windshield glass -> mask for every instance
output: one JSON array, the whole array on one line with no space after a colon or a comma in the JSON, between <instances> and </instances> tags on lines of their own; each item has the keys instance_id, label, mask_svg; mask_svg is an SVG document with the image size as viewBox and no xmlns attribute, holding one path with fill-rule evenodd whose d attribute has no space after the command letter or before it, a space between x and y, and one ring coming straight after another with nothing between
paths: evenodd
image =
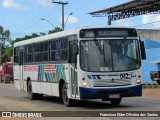
<instances>
[{"instance_id":1,"label":"windshield glass","mask_svg":"<svg viewBox=\"0 0 160 120\"><path fill-rule=\"evenodd\" d=\"M138 40L131 39L107 40L98 40L94 40L81 41L80 44L80 65L82 70L89 71L125 71L134 70L139 68L141 63L140 58L140 56L138 50Z\"/></svg>"}]
</instances>

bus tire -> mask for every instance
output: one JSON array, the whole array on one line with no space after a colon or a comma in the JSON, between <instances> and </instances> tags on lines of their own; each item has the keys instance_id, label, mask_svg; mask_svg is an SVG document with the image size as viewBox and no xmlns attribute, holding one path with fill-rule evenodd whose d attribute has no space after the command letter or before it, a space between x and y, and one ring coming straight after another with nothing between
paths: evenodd
<instances>
[{"instance_id":1,"label":"bus tire","mask_svg":"<svg viewBox=\"0 0 160 120\"><path fill-rule=\"evenodd\" d=\"M121 102L122 98L118 98L116 99L110 99L111 104L114 105L119 105Z\"/></svg>"},{"instance_id":2,"label":"bus tire","mask_svg":"<svg viewBox=\"0 0 160 120\"><path fill-rule=\"evenodd\" d=\"M62 87L61 94L63 102L64 105L68 107L72 106L73 104L73 100L68 98L67 92L67 88L65 84L65 82Z\"/></svg>"},{"instance_id":3,"label":"bus tire","mask_svg":"<svg viewBox=\"0 0 160 120\"><path fill-rule=\"evenodd\" d=\"M28 96L30 100L38 100L43 98L43 94L41 94L33 93L32 89L32 85L30 80L28 83Z\"/></svg>"}]
</instances>

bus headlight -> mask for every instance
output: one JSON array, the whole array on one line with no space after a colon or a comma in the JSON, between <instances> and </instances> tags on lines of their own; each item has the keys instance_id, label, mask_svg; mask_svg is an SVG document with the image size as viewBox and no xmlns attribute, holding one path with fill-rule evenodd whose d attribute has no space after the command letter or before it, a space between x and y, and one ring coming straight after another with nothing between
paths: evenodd
<instances>
[{"instance_id":1,"label":"bus headlight","mask_svg":"<svg viewBox=\"0 0 160 120\"><path fill-rule=\"evenodd\" d=\"M137 84L140 84L141 82L140 78L139 80L138 78L136 81Z\"/></svg>"},{"instance_id":2,"label":"bus headlight","mask_svg":"<svg viewBox=\"0 0 160 120\"><path fill-rule=\"evenodd\" d=\"M88 83L84 81L83 83L82 81L82 84L85 88L88 84Z\"/></svg>"}]
</instances>

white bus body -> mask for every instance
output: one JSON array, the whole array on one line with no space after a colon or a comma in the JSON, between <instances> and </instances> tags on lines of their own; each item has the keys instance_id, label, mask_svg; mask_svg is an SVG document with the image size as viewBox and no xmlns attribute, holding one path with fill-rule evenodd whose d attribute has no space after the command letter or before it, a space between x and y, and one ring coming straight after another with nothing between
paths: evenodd
<instances>
[{"instance_id":1,"label":"white bus body","mask_svg":"<svg viewBox=\"0 0 160 120\"><path fill-rule=\"evenodd\" d=\"M26 40L18 42L14 44L14 83L16 88L23 91L28 92L29 98L32 99L40 99L43 95L47 95L60 97L62 102L67 106L70 106L74 99L82 100L83 99L95 99L110 100L112 104L119 104L122 97L142 96L141 73L141 60L140 45L140 41L138 37L137 32L134 28L127 28L105 27L104 28L98 27L91 27L93 28L86 27L88 28L77 29L69 31L64 31L44 36Z\"/></svg>"}]
</instances>

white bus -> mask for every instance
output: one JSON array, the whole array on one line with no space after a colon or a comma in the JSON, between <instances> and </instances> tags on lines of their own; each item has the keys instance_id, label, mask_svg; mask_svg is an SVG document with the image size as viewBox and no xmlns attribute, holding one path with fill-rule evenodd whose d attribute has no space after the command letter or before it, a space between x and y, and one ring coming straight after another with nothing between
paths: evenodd
<instances>
[{"instance_id":1,"label":"white bus","mask_svg":"<svg viewBox=\"0 0 160 120\"><path fill-rule=\"evenodd\" d=\"M140 41L136 29L132 28L108 27L86 27L84 28L71 30L69 31L64 31L48 35L26 40L14 43L14 83L16 88L23 91L28 92L28 95L31 100L37 99L41 99L44 95L55 96L60 97L61 102L68 106L72 105L73 100L100 99L103 101L109 101L113 104L120 104L122 97L133 97L142 95L142 86L141 81L142 77L141 72L141 59L145 59L144 43Z\"/></svg>"}]
</instances>

